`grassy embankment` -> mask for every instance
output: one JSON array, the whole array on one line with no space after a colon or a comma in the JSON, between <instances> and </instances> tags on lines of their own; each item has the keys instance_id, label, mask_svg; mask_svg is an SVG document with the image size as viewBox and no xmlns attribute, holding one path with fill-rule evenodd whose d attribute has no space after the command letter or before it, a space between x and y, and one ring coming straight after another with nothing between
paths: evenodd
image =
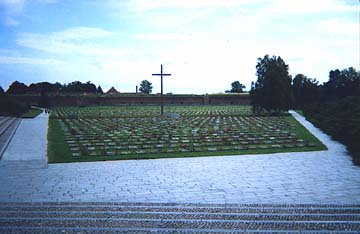
<instances>
[{"instance_id":1,"label":"grassy embankment","mask_svg":"<svg viewBox=\"0 0 360 234\"><path fill-rule=\"evenodd\" d=\"M34 118L41 114L43 111L40 109L36 108L32 108L30 109L29 110L29 111L25 113L20 117L22 118Z\"/></svg>"}]
</instances>

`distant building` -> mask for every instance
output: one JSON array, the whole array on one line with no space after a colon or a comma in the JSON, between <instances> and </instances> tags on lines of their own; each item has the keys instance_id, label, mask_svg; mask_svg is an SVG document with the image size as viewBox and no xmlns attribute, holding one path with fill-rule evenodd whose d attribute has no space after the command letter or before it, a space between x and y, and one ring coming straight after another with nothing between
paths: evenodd
<instances>
[{"instance_id":1,"label":"distant building","mask_svg":"<svg viewBox=\"0 0 360 234\"><path fill-rule=\"evenodd\" d=\"M119 92L113 87L112 87L105 93L108 94L118 94L121 92Z\"/></svg>"}]
</instances>

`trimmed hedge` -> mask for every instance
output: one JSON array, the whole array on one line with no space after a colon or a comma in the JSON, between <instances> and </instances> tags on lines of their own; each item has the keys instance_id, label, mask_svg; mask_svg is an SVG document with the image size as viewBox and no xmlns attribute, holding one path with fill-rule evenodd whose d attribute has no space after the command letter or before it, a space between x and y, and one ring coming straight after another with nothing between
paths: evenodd
<instances>
[{"instance_id":1,"label":"trimmed hedge","mask_svg":"<svg viewBox=\"0 0 360 234\"><path fill-rule=\"evenodd\" d=\"M4 99L0 99L0 115L7 116L12 116L19 117L28 111L29 111L30 107L28 104L18 102L11 100Z\"/></svg>"},{"instance_id":2,"label":"trimmed hedge","mask_svg":"<svg viewBox=\"0 0 360 234\"><path fill-rule=\"evenodd\" d=\"M325 132L330 135L335 139L341 142L347 146L350 153L354 156L354 160L358 163L360 163L360 97L347 97L340 100L329 102L312 104L304 108L305 117Z\"/></svg>"}]
</instances>

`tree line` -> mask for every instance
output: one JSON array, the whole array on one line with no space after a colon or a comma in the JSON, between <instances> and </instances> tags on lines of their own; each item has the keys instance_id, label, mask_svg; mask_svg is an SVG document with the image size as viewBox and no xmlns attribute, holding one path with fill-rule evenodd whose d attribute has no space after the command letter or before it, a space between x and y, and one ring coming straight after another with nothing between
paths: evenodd
<instances>
[{"instance_id":1,"label":"tree line","mask_svg":"<svg viewBox=\"0 0 360 234\"><path fill-rule=\"evenodd\" d=\"M313 103L334 100L339 100L345 97L352 96L360 96L360 71L356 71L353 67L341 70L337 69L329 71L329 80L321 85L315 78L310 78L303 74L297 74L293 80L288 71L289 67L280 56L272 56L266 55L262 58L258 58L256 66L257 81L252 83L250 93L252 106L255 113L277 113L288 110L291 108L296 108L301 109Z\"/></svg>"},{"instance_id":2,"label":"tree line","mask_svg":"<svg viewBox=\"0 0 360 234\"><path fill-rule=\"evenodd\" d=\"M25 84L18 81L14 81L9 87L6 92L0 87L0 92L8 94L32 94L55 93L87 93L102 94L103 92L101 86L96 87L94 84L89 81L85 83L78 81L71 82L67 84L61 84L57 82L53 84L54 83L45 82L33 83L28 86Z\"/></svg>"},{"instance_id":3,"label":"tree line","mask_svg":"<svg viewBox=\"0 0 360 234\"><path fill-rule=\"evenodd\" d=\"M302 110L306 118L329 135L346 145L355 163L360 165L360 94L360 72L352 67L341 70L337 69L329 71L329 80L321 84L314 78L310 78L303 74L298 74L292 79L288 72L289 66L279 57L266 55L264 58L259 58L256 67L258 76L257 81L252 83L250 94L252 103L253 111L257 113L278 113L293 108Z\"/></svg>"},{"instance_id":4,"label":"tree line","mask_svg":"<svg viewBox=\"0 0 360 234\"><path fill-rule=\"evenodd\" d=\"M96 87L95 85L89 81L85 83L78 81L74 81L67 84L53 83L45 82L33 83L28 86L25 84L18 81L14 81L9 87L6 91L0 86L0 95L9 94L15 95L28 94L42 94L70 93L85 94L83 93L92 94L102 94L104 93L100 85ZM143 93L147 93L147 94L151 93L153 88L152 83L144 79L140 84L139 92Z\"/></svg>"},{"instance_id":5,"label":"tree line","mask_svg":"<svg viewBox=\"0 0 360 234\"><path fill-rule=\"evenodd\" d=\"M297 74L293 79L289 73L289 67L280 56L272 56L266 55L262 58L258 58L256 68L257 82L252 82L250 93L253 109L255 113L268 112L277 112L286 111L291 108L301 108L315 102L323 100L334 100L343 98L349 96L360 96L360 72L351 67L343 70L336 69L329 72L329 80L321 85L315 78L310 78L303 74ZM5 94L33 94L56 93L75 93L104 94L100 85L97 87L89 81L85 83L78 81L71 82L66 84L43 82L31 84L28 86L20 82L16 81L11 84L6 92L0 87L0 95ZM231 90L224 91L227 93L243 93L246 87L238 81L234 81L231 85ZM140 84L139 92L144 93L151 93L153 88L152 83L144 79Z\"/></svg>"}]
</instances>

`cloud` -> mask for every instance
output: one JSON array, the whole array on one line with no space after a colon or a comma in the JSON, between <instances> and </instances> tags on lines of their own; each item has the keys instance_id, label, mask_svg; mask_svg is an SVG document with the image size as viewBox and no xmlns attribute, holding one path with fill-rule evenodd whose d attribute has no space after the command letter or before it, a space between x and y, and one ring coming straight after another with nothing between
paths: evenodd
<instances>
[{"instance_id":1,"label":"cloud","mask_svg":"<svg viewBox=\"0 0 360 234\"><path fill-rule=\"evenodd\" d=\"M121 48L111 44L107 39L116 39L119 35L115 33L98 28L80 27L70 28L62 31L45 34L29 33L21 33L16 43L21 46L45 52L68 56L83 56L106 57L118 57L135 55L140 55L140 53L135 50L126 48Z\"/></svg>"},{"instance_id":2,"label":"cloud","mask_svg":"<svg viewBox=\"0 0 360 234\"><path fill-rule=\"evenodd\" d=\"M23 10L24 6L26 1L24 0L0 0L0 5L1 5L8 8L9 9L10 9L15 12L18 12Z\"/></svg>"},{"instance_id":3,"label":"cloud","mask_svg":"<svg viewBox=\"0 0 360 234\"><path fill-rule=\"evenodd\" d=\"M19 21L18 21L13 18L9 17L5 17L4 21L3 21L5 25L10 26L16 26L20 24Z\"/></svg>"},{"instance_id":4,"label":"cloud","mask_svg":"<svg viewBox=\"0 0 360 234\"><path fill-rule=\"evenodd\" d=\"M52 33L50 36L52 39L64 41L71 40L83 40L92 39L103 38L113 36L117 34L115 33L98 28L82 27L76 27L74 28L70 28L63 31L57 32Z\"/></svg>"},{"instance_id":5,"label":"cloud","mask_svg":"<svg viewBox=\"0 0 360 234\"><path fill-rule=\"evenodd\" d=\"M231 82L238 80L249 88L250 82L256 80L255 71L256 59L266 54L281 56L290 67L290 74L303 73L311 77L315 77L322 81L326 80L330 69L349 67L359 64L358 49L358 20L353 20L358 5L348 5L345 1L329 0L308 1L260 0L229 0L177 1L179 0L160 1L134 0L128 1L106 0L102 1L85 0L73 8L95 12L99 15L89 15L90 19L85 19L80 23L89 27L71 27L58 22L65 29L60 31L41 33L34 32L30 27L28 33L19 33L16 41L19 54L0 49L0 64L26 64L35 66L24 66L33 77L37 77L36 71L42 71L44 79L53 79L69 82L74 80L91 81L101 85L105 89L115 85L120 91L132 91L141 80L147 79L154 84L154 92L160 92L160 82L158 77L152 77L150 73L157 73L161 64L165 64L165 71L173 74L165 79L165 92L184 93L208 93L224 91L230 88ZM57 2L49 0L37 0L37 4L48 4ZM92 23L105 25L109 28L91 27ZM24 6L18 5L21 13L27 8L27 0ZM80 21L76 20L70 23L78 25ZM74 15L69 15L70 20Z\"/></svg>"},{"instance_id":6,"label":"cloud","mask_svg":"<svg viewBox=\"0 0 360 234\"><path fill-rule=\"evenodd\" d=\"M38 58L20 57L14 57L4 56L0 56L0 64L18 64L37 65L62 65L66 63L62 61L55 59L42 59Z\"/></svg>"},{"instance_id":7,"label":"cloud","mask_svg":"<svg viewBox=\"0 0 360 234\"><path fill-rule=\"evenodd\" d=\"M2 17L2 21L4 25L11 26L16 26L20 24L20 21L16 19L22 14L30 3L37 4L54 4L58 2L58 0L0 0L0 7L4 8L4 13Z\"/></svg>"},{"instance_id":8,"label":"cloud","mask_svg":"<svg viewBox=\"0 0 360 234\"><path fill-rule=\"evenodd\" d=\"M315 28L320 31L333 35L341 35L345 37L352 36L357 37L359 34L359 22L354 22L347 19L341 18L331 18L333 19L328 19L320 21L316 24Z\"/></svg>"},{"instance_id":9,"label":"cloud","mask_svg":"<svg viewBox=\"0 0 360 234\"><path fill-rule=\"evenodd\" d=\"M249 4L253 4L266 2L263 0L225 0L227 1L221 0L201 0L203 1L184 0L180 1L176 0L155 0L151 1L143 0L136 0L129 2L130 6L137 10L145 11L150 10L154 10L162 8L166 8L189 9L202 9L209 8L230 7L239 6Z\"/></svg>"},{"instance_id":10,"label":"cloud","mask_svg":"<svg viewBox=\"0 0 360 234\"><path fill-rule=\"evenodd\" d=\"M357 12L358 8L357 4L349 4L349 1L339 0L319 0L315 1L311 0L298 0L294 1L284 0L203 0L199 1L189 0L154 0L150 1L146 0L135 0L124 2L125 1L108 0L104 3L116 11L121 8L127 7L130 10L137 12L142 12L163 10L170 9L193 9L226 8L230 10L244 10L241 8L252 8L257 10L262 9L276 13L287 14L319 13L322 12L343 12L350 11Z\"/></svg>"},{"instance_id":11,"label":"cloud","mask_svg":"<svg viewBox=\"0 0 360 234\"><path fill-rule=\"evenodd\" d=\"M3 24L7 25L8 26L16 26L20 23L15 19L16 16L22 12L25 6L25 0L0 0L0 6L2 6L4 10L3 18L2 20Z\"/></svg>"},{"instance_id":12,"label":"cloud","mask_svg":"<svg viewBox=\"0 0 360 234\"><path fill-rule=\"evenodd\" d=\"M190 35L183 34L179 33L149 33L145 34L143 33L139 33L141 34L136 34L133 36L135 39L148 40L189 40L194 38Z\"/></svg>"},{"instance_id":13,"label":"cloud","mask_svg":"<svg viewBox=\"0 0 360 234\"><path fill-rule=\"evenodd\" d=\"M269 7L271 11L276 13L283 14L311 14L315 13L336 12L349 12L353 11L354 12L359 11L357 6L347 4L346 1L340 0L315 0L317 1L309 0L299 0L295 1L281 0L273 0Z\"/></svg>"}]
</instances>

